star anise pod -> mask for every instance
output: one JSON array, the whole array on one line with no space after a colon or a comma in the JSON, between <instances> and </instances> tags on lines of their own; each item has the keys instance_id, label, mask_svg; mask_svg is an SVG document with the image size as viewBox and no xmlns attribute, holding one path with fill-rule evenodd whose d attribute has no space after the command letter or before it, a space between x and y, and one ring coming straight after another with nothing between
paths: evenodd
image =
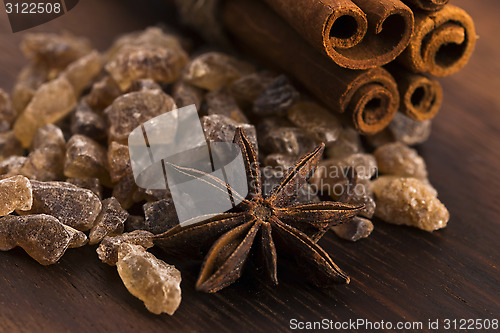
<instances>
[{"instance_id":1,"label":"star anise pod","mask_svg":"<svg viewBox=\"0 0 500 333\"><path fill-rule=\"evenodd\" d=\"M162 234L156 236L155 244L170 254L185 255L190 251L196 253L208 244L213 244L205 257L196 286L197 290L208 292L216 292L235 282L241 275L242 269L253 247L260 252L261 261L272 282L277 284L277 248L297 260L301 265L308 276L319 285L327 285L333 283L349 283L349 278L332 260L329 256L316 242L331 226L346 222L355 216L364 207L336 202L327 202L299 204L293 203L299 189L305 184L312 174L324 150L324 143L302 158L286 172L280 184L267 196L263 197L261 176L255 151L241 128L237 128L234 141L241 149L246 169L249 187L249 195L236 207L236 211L222 214L196 224L185 227L177 226Z\"/></svg>"}]
</instances>

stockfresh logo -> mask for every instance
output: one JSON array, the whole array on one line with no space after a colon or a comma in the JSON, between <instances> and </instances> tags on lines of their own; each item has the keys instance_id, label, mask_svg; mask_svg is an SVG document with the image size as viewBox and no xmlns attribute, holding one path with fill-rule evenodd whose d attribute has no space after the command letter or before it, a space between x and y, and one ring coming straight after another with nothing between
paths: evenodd
<instances>
[{"instance_id":1,"label":"stockfresh logo","mask_svg":"<svg viewBox=\"0 0 500 333\"><path fill-rule=\"evenodd\" d=\"M245 168L242 153L239 146L231 142L207 142L200 121L195 105L191 105L165 113L146 122L132 131L128 137L128 141L131 164L136 184L141 188L156 190L170 190L180 225L185 226L199 222L228 211L240 203L248 193L248 187Z\"/></svg>"},{"instance_id":2,"label":"stockfresh logo","mask_svg":"<svg viewBox=\"0 0 500 333\"><path fill-rule=\"evenodd\" d=\"M34 27L46 23L65 14L72 9L78 4L79 0L50 0L28 1L4 0L4 4L5 10L9 19L10 25L13 33Z\"/></svg>"}]
</instances>

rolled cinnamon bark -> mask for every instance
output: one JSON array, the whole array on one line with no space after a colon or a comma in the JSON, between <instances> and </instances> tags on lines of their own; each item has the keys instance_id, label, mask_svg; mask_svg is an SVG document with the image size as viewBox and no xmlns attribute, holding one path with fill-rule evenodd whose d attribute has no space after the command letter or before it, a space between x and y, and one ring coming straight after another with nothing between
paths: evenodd
<instances>
[{"instance_id":1,"label":"rolled cinnamon bark","mask_svg":"<svg viewBox=\"0 0 500 333\"><path fill-rule=\"evenodd\" d=\"M415 30L408 47L401 55L398 60L413 72L420 73L429 73L435 76L442 77L450 75L458 71L466 65L473 51L477 38L473 21L471 17L463 10L457 7L451 5L447 5L440 11L429 13L419 11L415 11Z\"/></svg>"},{"instance_id":2,"label":"rolled cinnamon bark","mask_svg":"<svg viewBox=\"0 0 500 333\"><path fill-rule=\"evenodd\" d=\"M366 69L384 65L395 59L407 46L413 31L413 14L409 7L397 0L294 0L292 5L288 0L264 0L271 7L283 18L307 41L318 50L327 55L340 66L352 69Z\"/></svg>"},{"instance_id":3,"label":"rolled cinnamon bark","mask_svg":"<svg viewBox=\"0 0 500 333\"><path fill-rule=\"evenodd\" d=\"M435 11L440 9L444 6L450 1L448 0L401 0L404 2L408 4L427 11Z\"/></svg>"},{"instance_id":4,"label":"rolled cinnamon bark","mask_svg":"<svg viewBox=\"0 0 500 333\"><path fill-rule=\"evenodd\" d=\"M343 113L350 113L353 124L360 133L367 134L377 133L387 126L399 107L399 95L394 78L384 69L379 67L363 71L348 70L337 65L316 51L277 15L270 8L258 1L252 0L232 0L226 2L222 9L223 20L229 33L233 35L241 45L252 52L257 56L288 73L300 82L328 107L335 111Z\"/></svg>"},{"instance_id":5,"label":"rolled cinnamon bark","mask_svg":"<svg viewBox=\"0 0 500 333\"><path fill-rule=\"evenodd\" d=\"M436 80L421 74L416 74L409 71L404 67L394 64L389 64L386 68L394 77L398 85L398 89L400 93L400 111L415 120L422 121L434 118L440 110L443 99L443 91L440 83Z\"/></svg>"}]
</instances>

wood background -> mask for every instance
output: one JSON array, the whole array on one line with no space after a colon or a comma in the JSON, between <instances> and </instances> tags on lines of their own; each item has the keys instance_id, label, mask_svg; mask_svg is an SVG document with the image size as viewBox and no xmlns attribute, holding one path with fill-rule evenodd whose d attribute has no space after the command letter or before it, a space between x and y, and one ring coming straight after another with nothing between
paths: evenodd
<instances>
[{"instance_id":1,"label":"wood background","mask_svg":"<svg viewBox=\"0 0 500 333\"><path fill-rule=\"evenodd\" d=\"M471 63L461 73L442 80L445 93L444 107L434 123L432 138L418 149L427 162L431 181L439 192L439 196L452 213L448 229L431 234L410 228L391 226L378 221L371 237L357 243L341 242L331 233L320 242L337 263L351 275L351 285L341 285L329 290L319 290L305 283L293 272L281 271L279 287L274 288L255 280L250 274L233 286L213 295L198 293L193 288L198 266L192 265L183 270L183 301L174 316L149 314L139 300L130 295L120 281L115 268L100 263L93 247L70 250L57 265L41 267L20 249L0 253L0 332L33 331L41 332L66 331L78 332L89 331L199 331L266 330L287 331L292 317L302 321L328 319L339 321L362 318L374 321L420 321L468 318L500 318L500 204L500 25L498 19L500 4L497 0L466 1L454 0L455 4L467 9L475 19L480 38ZM84 0L65 16L30 31L57 31L63 28L88 37L102 51L119 34L161 22L169 23L173 14L163 3L115 0ZM24 33L11 34L3 8L0 17L0 88L10 91L14 77L26 62L17 47Z\"/></svg>"}]
</instances>

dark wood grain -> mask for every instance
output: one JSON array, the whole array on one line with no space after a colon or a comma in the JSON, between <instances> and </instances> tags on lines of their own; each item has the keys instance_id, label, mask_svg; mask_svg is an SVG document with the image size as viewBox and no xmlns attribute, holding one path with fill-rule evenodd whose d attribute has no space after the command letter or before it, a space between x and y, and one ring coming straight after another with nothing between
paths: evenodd
<instances>
[{"instance_id":1,"label":"dark wood grain","mask_svg":"<svg viewBox=\"0 0 500 333\"><path fill-rule=\"evenodd\" d=\"M480 37L472 62L461 73L442 80L445 93L444 107L434 123L432 137L418 149L427 161L431 181L452 214L448 229L431 234L410 228L391 226L378 221L371 237L354 244L340 241L331 233L320 242L339 265L351 275L351 285L340 285L328 290L317 289L305 283L286 267L279 272L280 286L272 287L249 274L234 285L214 295L199 293L193 290L198 264L183 263L183 301L174 316L156 316L147 312L141 302L130 295L120 281L115 268L100 263L92 246L70 250L57 265L41 267L20 249L0 253L0 332L33 331L42 332L65 331L77 332L90 331L149 331L156 332L179 331L269 331L288 331L290 319L307 320L331 319L336 321L363 318L373 321L422 321L426 324L429 319L500 318L500 205L500 41L498 16L500 5L497 0L482 0L480 6L476 1L454 0L455 4L467 9L475 19ZM163 3L148 2L148 8L142 7L139 1L113 1L83 0L72 12L33 31L57 31L63 28L88 37L102 51L117 34L141 28L173 16ZM0 87L7 90L12 89L12 80L25 62L17 48L23 33L11 34L3 9L0 18Z\"/></svg>"}]
</instances>

